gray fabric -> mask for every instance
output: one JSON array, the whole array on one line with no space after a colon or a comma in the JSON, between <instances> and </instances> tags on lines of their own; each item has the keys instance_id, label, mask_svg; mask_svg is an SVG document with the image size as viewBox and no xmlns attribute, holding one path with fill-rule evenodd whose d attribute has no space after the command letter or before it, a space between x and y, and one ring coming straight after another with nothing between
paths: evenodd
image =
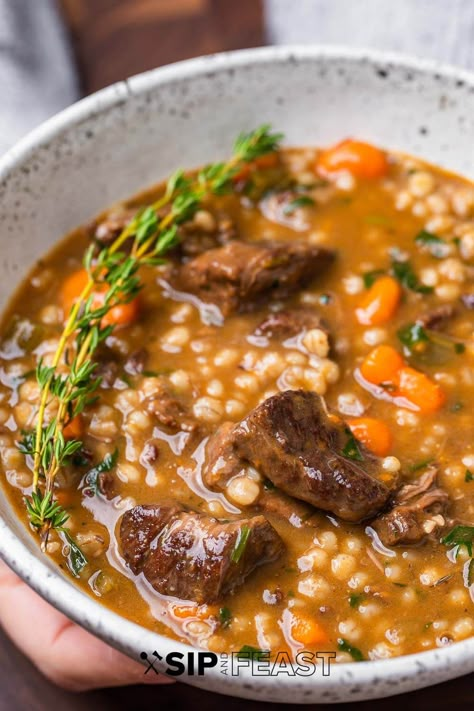
<instances>
[{"instance_id":1,"label":"gray fabric","mask_svg":"<svg viewBox=\"0 0 474 711\"><path fill-rule=\"evenodd\" d=\"M273 44L298 43L338 44L354 47L366 47L401 52L440 60L474 70L474 0L265 0L266 18L268 41Z\"/></svg>"},{"instance_id":2,"label":"gray fabric","mask_svg":"<svg viewBox=\"0 0 474 711\"><path fill-rule=\"evenodd\" d=\"M2 99L0 105L0 155L26 132L78 98L79 90L69 45L54 0L0 0L0 88Z\"/></svg>"}]
</instances>

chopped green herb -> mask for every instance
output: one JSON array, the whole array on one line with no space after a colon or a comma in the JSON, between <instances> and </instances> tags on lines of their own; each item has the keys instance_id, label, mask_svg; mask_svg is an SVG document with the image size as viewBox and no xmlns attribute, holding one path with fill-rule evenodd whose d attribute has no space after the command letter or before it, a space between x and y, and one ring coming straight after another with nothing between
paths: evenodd
<instances>
[{"instance_id":1,"label":"chopped green herb","mask_svg":"<svg viewBox=\"0 0 474 711\"><path fill-rule=\"evenodd\" d=\"M464 545L469 555L472 556L472 548L474 541L474 526L457 525L440 541L446 545L454 546L456 549L455 556Z\"/></svg>"},{"instance_id":2,"label":"chopped green herb","mask_svg":"<svg viewBox=\"0 0 474 711\"><path fill-rule=\"evenodd\" d=\"M453 576L452 574L448 574L448 575L443 576L430 585L430 587L437 587L442 584L449 581Z\"/></svg>"},{"instance_id":3,"label":"chopped green herb","mask_svg":"<svg viewBox=\"0 0 474 711\"><path fill-rule=\"evenodd\" d=\"M229 608L225 607L221 607L219 611L219 617L222 627L225 628L229 626L231 622L232 618L231 612Z\"/></svg>"},{"instance_id":4,"label":"chopped green herb","mask_svg":"<svg viewBox=\"0 0 474 711\"><path fill-rule=\"evenodd\" d=\"M357 594L358 593L354 593L349 596L349 604L351 608L357 608L362 601L364 600L365 596L363 593Z\"/></svg>"},{"instance_id":5,"label":"chopped green herb","mask_svg":"<svg viewBox=\"0 0 474 711\"><path fill-rule=\"evenodd\" d=\"M283 211L285 215L290 215L297 209L303 207L310 206L314 206L315 202L309 195L303 195L297 198L296 198L289 203L284 207Z\"/></svg>"},{"instance_id":6,"label":"chopped green herb","mask_svg":"<svg viewBox=\"0 0 474 711\"><path fill-rule=\"evenodd\" d=\"M465 565L463 573L464 580L466 587L470 587L474 585L474 560L472 557Z\"/></svg>"},{"instance_id":7,"label":"chopped green herb","mask_svg":"<svg viewBox=\"0 0 474 711\"><path fill-rule=\"evenodd\" d=\"M415 472L425 468L432 464L435 461L432 459L427 459L415 464L410 467L410 472Z\"/></svg>"},{"instance_id":8,"label":"chopped green herb","mask_svg":"<svg viewBox=\"0 0 474 711\"><path fill-rule=\"evenodd\" d=\"M237 564L240 560L245 550L251 531L251 530L248 526L244 525L240 530L238 535L234 549L232 553L231 558L232 562Z\"/></svg>"},{"instance_id":9,"label":"chopped green herb","mask_svg":"<svg viewBox=\"0 0 474 711\"><path fill-rule=\"evenodd\" d=\"M81 572L88 563L87 559L79 547L66 529L61 529L69 547L69 552L67 556L67 562L69 568L75 577L79 577Z\"/></svg>"},{"instance_id":10,"label":"chopped green herb","mask_svg":"<svg viewBox=\"0 0 474 711\"><path fill-rule=\"evenodd\" d=\"M407 348L410 353L417 351L424 350L429 342L430 340L426 331L420 323L415 322L406 325L402 327L397 331L397 335L402 344Z\"/></svg>"},{"instance_id":11,"label":"chopped green herb","mask_svg":"<svg viewBox=\"0 0 474 711\"><path fill-rule=\"evenodd\" d=\"M454 344L454 349L457 354L461 354L465 352L466 349L465 344L458 342Z\"/></svg>"},{"instance_id":12,"label":"chopped green herb","mask_svg":"<svg viewBox=\"0 0 474 711\"><path fill-rule=\"evenodd\" d=\"M391 270L393 275L400 283L403 286L407 289L417 293L424 294L433 293L433 287L424 285L420 282L409 261L400 261L395 258L392 258L392 266Z\"/></svg>"},{"instance_id":13,"label":"chopped green herb","mask_svg":"<svg viewBox=\"0 0 474 711\"><path fill-rule=\"evenodd\" d=\"M398 587L402 588L406 588L407 586L408 585L400 582L394 582L393 584Z\"/></svg>"},{"instance_id":14,"label":"chopped green herb","mask_svg":"<svg viewBox=\"0 0 474 711\"><path fill-rule=\"evenodd\" d=\"M344 651L350 654L355 661L363 661L364 657L361 651L357 648L351 645L347 640L340 638L338 641L338 648L340 651Z\"/></svg>"},{"instance_id":15,"label":"chopped green herb","mask_svg":"<svg viewBox=\"0 0 474 711\"><path fill-rule=\"evenodd\" d=\"M365 288L368 289L372 286L379 276L385 275L385 271L381 269L377 269L375 270L369 271L362 274L363 283Z\"/></svg>"},{"instance_id":16,"label":"chopped green herb","mask_svg":"<svg viewBox=\"0 0 474 711\"><path fill-rule=\"evenodd\" d=\"M100 494L100 474L111 471L115 467L118 456L118 451L116 448L113 453L106 454L101 462L87 472L84 478L85 487L82 491L87 490L88 493L94 495Z\"/></svg>"},{"instance_id":17,"label":"chopped green herb","mask_svg":"<svg viewBox=\"0 0 474 711\"><path fill-rule=\"evenodd\" d=\"M432 625L434 623L430 622L427 622L426 624L425 622L424 629L429 629Z\"/></svg>"},{"instance_id":18,"label":"chopped green herb","mask_svg":"<svg viewBox=\"0 0 474 711\"><path fill-rule=\"evenodd\" d=\"M244 645L238 652L237 654L239 658L246 658L251 659L260 660L268 658L269 650L263 650L259 648L254 647L250 645Z\"/></svg>"},{"instance_id":19,"label":"chopped green herb","mask_svg":"<svg viewBox=\"0 0 474 711\"><path fill-rule=\"evenodd\" d=\"M445 258L449 252L449 246L437 235L422 229L415 238L415 242L423 251L427 251L433 256L439 259Z\"/></svg>"},{"instance_id":20,"label":"chopped green herb","mask_svg":"<svg viewBox=\"0 0 474 711\"><path fill-rule=\"evenodd\" d=\"M363 457L361 453L359 448L359 444L349 428L346 428L345 431L348 437L346 444L342 451L343 456L349 459L359 461L363 461Z\"/></svg>"},{"instance_id":21,"label":"chopped green herb","mask_svg":"<svg viewBox=\"0 0 474 711\"><path fill-rule=\"evenodd\" d=\"M474 475L470 470L466 469L465 474L465 482L469 482L474 481Z\"/></svg>"},{"instance_id":22,"label":"chopped green herb","mask_svg":"<svg viewBox=\"0 0 474 711\"><path fill-rule=\"evenodd\" d=\"M461 411L464 406L462 402L458 401L452 404L450 408L450 412L455 413Z\"/></svg>"}]
</instances>

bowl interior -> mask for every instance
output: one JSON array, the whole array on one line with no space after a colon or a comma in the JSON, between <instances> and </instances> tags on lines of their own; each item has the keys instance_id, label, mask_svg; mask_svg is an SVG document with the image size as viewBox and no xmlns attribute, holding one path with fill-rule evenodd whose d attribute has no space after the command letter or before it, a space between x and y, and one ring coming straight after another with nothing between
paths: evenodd
<instances>
[{"instance_id":1,"label":"bowl interior","mask_svg":"<svg viewBox=\"0 0 474 711\"><path fill-rule=\"evenodd\" d=\"M165 177L179 167L195 166L226 155L238 133L268 122L285 133L287 145L323 145L350 135L413 154L474 179L474 79L465 73L381 55L313 48L269 48L193 60L151 72L114 86L75 105L34 132L0 162L0 214L2 253L0 268L0 304L1 308L30 266L67 231L93 217L98 211ZM293 679L259 678L231 679L214 670L205 678L190 681L226 693L270 700L309 702L351 700L388 695L456 676L474 667L474 640L469 640L450 649L416 655L416 663L406 658L356 665L337 668L328 680L321 678ZM109 612L74 588L38 551L36 543L15 518L5 497L1 492L0 552L35 588L71 616L138 660L141 651L154 645L169 651L185 647L147 632Z\"/></svg>"}]
</instances>

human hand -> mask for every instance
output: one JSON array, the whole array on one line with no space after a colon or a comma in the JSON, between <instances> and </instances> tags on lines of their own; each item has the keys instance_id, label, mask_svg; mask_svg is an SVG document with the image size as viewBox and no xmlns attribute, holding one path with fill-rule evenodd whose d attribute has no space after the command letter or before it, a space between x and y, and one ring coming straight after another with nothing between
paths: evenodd
<instances>
[{"instance_id":1,"label":"human hand","mask_svg":"<svg viewBox=\"0 0 474 711\"><path fill-rule=\"evenodd\" d=\"M14 643L39 669L49 680L65 689L73 691L82 691L95 688L139 684L154 684L171 683L175 681L163 675L145 675L143 666L110 647L59 612L40 597L0 560L0 624Z\"/></svg>"}]
</instances>

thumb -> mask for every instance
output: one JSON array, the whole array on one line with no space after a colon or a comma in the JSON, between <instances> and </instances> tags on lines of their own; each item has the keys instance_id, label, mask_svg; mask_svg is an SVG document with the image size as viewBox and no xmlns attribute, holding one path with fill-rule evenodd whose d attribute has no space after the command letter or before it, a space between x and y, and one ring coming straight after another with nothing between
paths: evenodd
<instances>
[{"instance_id":1,"label":"thumb","mask_svg":"<svg viewBox=\"0 0 474 711\"><path fill-rule=\"evenodd\" d=\"M112 648L70 620L47 603L13 573L5 564L0 561L0 624L12 640L20 649L51 681L68 690L79 691L96 688L146 683L173 683L172 679L155 673L153 669L145 675L145 666Z\"/></svg>"}]
</instances>

